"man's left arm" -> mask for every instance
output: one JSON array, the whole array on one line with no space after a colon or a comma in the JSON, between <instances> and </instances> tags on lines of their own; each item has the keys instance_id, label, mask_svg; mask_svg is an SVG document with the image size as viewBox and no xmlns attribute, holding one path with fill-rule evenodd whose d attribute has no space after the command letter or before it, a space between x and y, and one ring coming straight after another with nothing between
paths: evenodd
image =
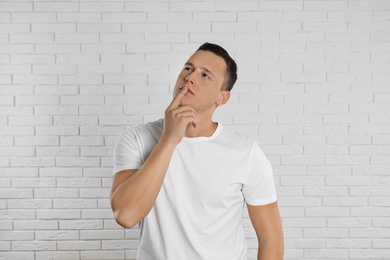
<instances>
[{"instance_id":1,"label":"man's left arm","mask_svg":"<svg viewBox=\"0 0 390 260\"><path fill-rule=\"evenodd\" d=\"M260 206L254 206L247 204L248 212L253 226L256 232L257 237L259 246L258 251L258 260L283 260L284 248L284 240L283 233L280 216L278 208L277 202L269 204Z\"/></svg>"}]
</instances>

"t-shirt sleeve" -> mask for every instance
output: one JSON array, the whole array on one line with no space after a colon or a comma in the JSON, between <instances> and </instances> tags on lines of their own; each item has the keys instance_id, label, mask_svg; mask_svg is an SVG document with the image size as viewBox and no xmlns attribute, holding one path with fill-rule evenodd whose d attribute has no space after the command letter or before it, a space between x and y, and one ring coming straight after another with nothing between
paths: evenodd
<instances>
[{"instance_id":1,"label":"t-shirt sleeve","mask_svg":"<svg viewBox=\"0 0 390 260\"><path fill-rule=\"evenodd\" d=\"M273 176L273 170L271 164L260 147L257 142L254 141L252 147L249 159L249 164L247 170L247 177L242 190L246 203L255 206L266 205L274 202L277 200L277 196Z\"/></svg>"},{"instance_id":2,"label":"t-shirt sleeve","mask_svg":"<svg viewBox=\"0 0 390 260\"><path fill-rule=\"evenodd\" d=\"M134 128L128 128L121 133L118 137L115 144L113 155L114 166L113 170L113 174L123 170L132 169L138 169L142 167L143 162L139 146L138 137Z\"/></svg>"}]
</instances>

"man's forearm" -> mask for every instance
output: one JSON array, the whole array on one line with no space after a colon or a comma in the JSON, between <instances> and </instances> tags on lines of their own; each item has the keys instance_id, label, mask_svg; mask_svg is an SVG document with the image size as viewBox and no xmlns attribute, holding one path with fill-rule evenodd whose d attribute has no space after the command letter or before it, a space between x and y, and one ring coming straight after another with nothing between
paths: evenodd
<instances>
[{"instance_id":1,"label":"man's forearm","mask_svg":"<svg viewBox=\"0 0 390 260\"><path fill-rule=\"evenodd\" d=\"M266 241L259 243L258 253L257 260L283 260L284 250L284 245L283 238L279 239L275 239L271 241Z\"/></svg>"},{"instance_id":2,"label":"man's forearm","mask_svg":"<svg viewBox=\"0 0 390 260\"><path fill-rule=\"evenodd\" d=\"M173 153L175 146L166 142L160 141L156 146L142 167L135 174L119 185L113 193L111 202L113 210L117 220L124 226L130 228L144 218L150 211L157 197L161 187Z\"/></svg>"}]
</instances>

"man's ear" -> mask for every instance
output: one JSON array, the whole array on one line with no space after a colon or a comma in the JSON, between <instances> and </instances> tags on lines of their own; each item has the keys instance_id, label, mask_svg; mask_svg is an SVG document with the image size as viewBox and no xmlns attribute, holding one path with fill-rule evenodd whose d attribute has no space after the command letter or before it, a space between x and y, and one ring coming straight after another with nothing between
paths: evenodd
<instances>
[{"instance_id":1,"label":"man's ear","mask_svg":"<svg viewBox=\"0 0 390 260\"><path fill-rule=\"evenodd\" d=\"M216 102L218 106L223 105L229 100L230 96L230 91L222 91L219 97Z\"/></svg>"}]
</instances>

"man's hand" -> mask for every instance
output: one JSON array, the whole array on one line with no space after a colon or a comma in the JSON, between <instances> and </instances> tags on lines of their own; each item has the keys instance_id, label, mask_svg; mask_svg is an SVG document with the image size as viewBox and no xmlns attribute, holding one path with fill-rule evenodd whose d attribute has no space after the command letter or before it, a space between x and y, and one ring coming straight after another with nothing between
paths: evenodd
<instances>
[{"instance_id":1,"label":"man's hand","mask_svg":"<svg viewBox=\"0 0 390 260\"><path fill-rule=\"evenodd\" d=\"M196 112L194 108L188 105L183 106L179 106L181 99L187 94L188 87L183 87L175 97L171 103L168 107L165 112L165 127L164 132L161 139L163 139L176 145L181 142L183 138L188 125L192 123L195 128L197 127L197 117Z\"/></svg>"}]
</instances>

